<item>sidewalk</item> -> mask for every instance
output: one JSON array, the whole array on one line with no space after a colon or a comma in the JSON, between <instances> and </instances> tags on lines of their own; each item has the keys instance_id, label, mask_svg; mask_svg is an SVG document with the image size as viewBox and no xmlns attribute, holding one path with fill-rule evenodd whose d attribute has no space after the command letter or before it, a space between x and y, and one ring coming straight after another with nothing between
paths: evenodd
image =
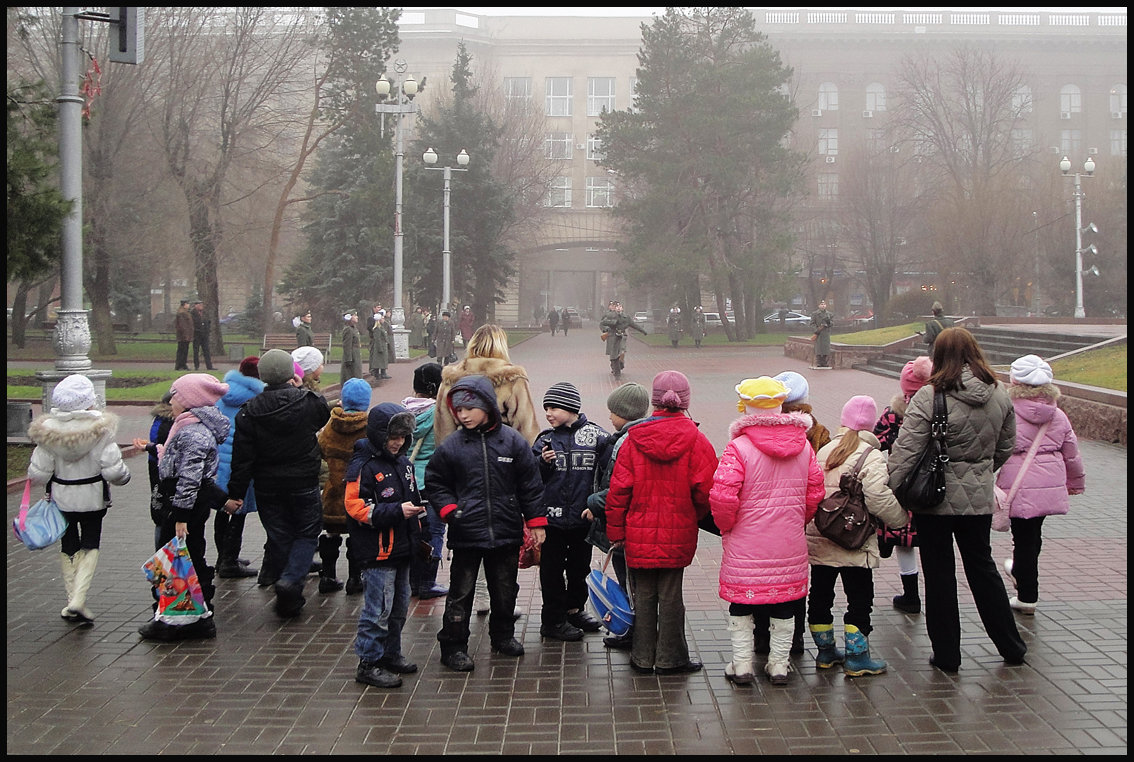
<instances>
[{"instance_id":1,"label":"sidewalk","mask_svg":"<svg viewBox=\"0 0 1134 762\"><path fill-rule=\"evenodd\" d=\"M490 655L486 617L473 621L474 673L454 673L440 666L436 638L445 599L414 601L404 636L406 654L421 667L400 689L384 691L354 683L353 639L361 597L318 594L311 579L303 616L283 623L272 612L272 593L251 579L217 580L217 640L164 645L141 641L135 629L149 617L149 596L139 568L152 551L145 463L139 456L128 460L135 479L114 492L115 504L105 523L100 564L88 601L97 618L94 628L76 628L58 617L64 598L56 549L31 553L8 534L7 750L9 754L833 754L1124 754L1127 749L1127 449L1084 440L1088 494L1072 499L1072 514L1047 520L1037 616L1016 618L1030 650L1025 667L1005 667L981 626L967 588L960 586L964 660L961 672L950 677L930 667L924 615L901 615L888 602L902 590L892 558L875 573L876 601L872 653L890 662L886 675L849 680L836 670L816 672L810 646L786 686L735 687L722 677L730 652L726 607L715 591L721 541L702 532L697 557L684 576L690 649L706 669L687 676L644 676L630 671L627 652L605 650L598 634L574 644L540 640L538 570L521 570L518 636L528 652L520 660ZM744 377L795 370L808 377L817 420L834 430L846 398L867 393L883 407L898 389L892 380L852 370L811 371L778 348L651 348L634 341L622 380L649 384L657 371L680 369L692 379L691 414L720 452L736 412L733 386ZM542 334L514 348L512 359L528 369L536 406L551 384L567 379L580 388L587 417L607 427L606 396L616 386L595 331L587 327L563 337ZM399 401L410 393L414 363L397 363L371 401ZM123 419L120 442L148 432L148 407L115 407ZM258 566L265 534L255 519L247 524L243 555ZM994 557L1010 556L1011 537L993 533ZM17 512L20 494L8 494L8 520ZM324 371L328 384L339 377L336 365Z\"/></svg>"}]
</instances>

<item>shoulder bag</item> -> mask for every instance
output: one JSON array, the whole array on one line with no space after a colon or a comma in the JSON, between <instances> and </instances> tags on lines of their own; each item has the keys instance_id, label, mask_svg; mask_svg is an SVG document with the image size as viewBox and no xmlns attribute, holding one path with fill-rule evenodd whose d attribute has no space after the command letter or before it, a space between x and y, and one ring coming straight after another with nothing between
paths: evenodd
<instances>
[{"instance_id":1,"label":"shoulder bag","mask_svg":"<svg viewBox=\"0 0 1134 762\"><path fill-rule=\"evenodd\" d=\"M944 501L946 489L945 469L949 459L945 437L947 425L947 408L944 392L936 391L934 397L933 417L931 424L931 434L915 466L905 477L894 492L900 504L908 510L916 511L935 507Z\"/></svg>"},{"instance_id":2,"label":"shoulder bag","mask_svg":"<svg viewBox=\"0 0 1134 762\"><path fill-rule=\"evenodd\" d=\"M860 456L852 469L841 475L838 489L820 502L814 518L815 525L822 536L847 550L859 550L867 540L875 531L874 519L866 509L862 483L858 473L873 448L868 448Z\"/></svg>"},{"instance_id":3,"label":"shoulder bag","mask_svg":"<svg viewBox=\"0 0 1134 762\"><path fill-rule=\"evenodd\" d=\"M49 497L38 500L34 505L30 505L31 481L27 479L18 516L13 519L12 524L14 535L30 550L38 550L52 545L62 537L67 528L67 521L55 502Z\"/></svg>"},{"instance_id":4,"label":"shoulder bag","mask_svg":"<svg viewBox=\"0 0 1134 762\"><path fill-rule=\"evenodd\" d=\"M1043 438L1050 423L1048 420L1037 431L1032 443L1011 487L1009 492L1005 493L999 486L994 485L995 503L995 508L992 521L992 530L1006 533L1010 528L1010 506L1022 483L1023 478L1037 453L1039 445Z\"/></svg>"}]
</instances>

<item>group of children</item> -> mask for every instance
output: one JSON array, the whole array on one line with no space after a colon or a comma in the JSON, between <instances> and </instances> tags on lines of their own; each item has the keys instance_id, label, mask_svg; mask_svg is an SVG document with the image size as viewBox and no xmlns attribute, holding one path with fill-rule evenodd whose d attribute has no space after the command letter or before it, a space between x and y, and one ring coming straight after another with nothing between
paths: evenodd
<instances>
[{"instance_id":1,"label":"group of children","mask_svg":"<svg viewBox=\"0 0 1134 762\"><path fill-rule=\"evenodd\" d=\"M480 374L461 377L438 399L442 369L428 362L414 373L414 397L370 407L370 384L350 378L336 403L305 424L328 466L318 547L325 569L319 592L341 590L333 566L346 533L349 576L364 594L355 643L358 682L390 689L418 668L403 655L401 636L412 595L447 598L439 638L442 665L459 672L475 669L468 647L477 578L483 568L491 604L489 630L492 652L511 657L525 653L514 632L520 547L528 536L540 547L541 637L574 642L602 627L585 609L593 546L610 554L618 580L631 591L636 620L629 634L605 638L607 647L629 649L632 670L668 675L700 670L686 643L682 581L703 528L722 536L719 596L727 602L732 656L724 675L736 685L754 682L754 655L768 653L764 670L773 684L787 683L792 652L800 653L804 610L820 670L840 665L849 676L882 673L887 664L869 653L874 570L890 551L897 552L904 593L893 600L896 609L918 613L916 533L887 483L887 452L901 427L905 405L932 376L928 358L919 358L902 369L899 394L879 417L875 400L859 394L845 403L835 435L818 424L809 406L807 380L795 372L745 379L735 387L739 413L720 458L689 413L691 388L684 374L669 369L654 377L652 390L630 382L614 390L607 401L613 433L586 419L577 387L565 381L550 386L542 401L547 425L532 443L504 421L492 381ZM163 443L135 440L150 451L155 494L163 490L172 509L161 516L154 544L185 537L212 612L211 571L203 555L204 513L198 495L210 479L237 490L216 533L221 576L251 576L239 560L240 532L231 522L266 474L233 456L231 427L249 434L248 400L257 399L261 417L290 409L293 422L312 417L302 385L300 364L270 355L244 364L224 384L205 374L186 374L171 387L168 418L154 424L168 438ZM107 483L124 484L130 475L113 445L115 417L98 410L89 379L72 375L55 388L52 411L34 421L28 432L36 444L28 479L54 485L53 495L71 522L61 555L69 602L60 615L86 625L94 620L84 601L97 558L101 520L110 504ZM1041 520L1067 510L1066 494L1083 491L1082 464L1047 363L1031 354L1013 363L1011 393L1019 421L1014 460L1000 475L1001 487L1015 482L1033 438L1044 439L1013 509L1014 557L1004 565L1019 590L1011 606L1026 615L1036 610ZM819 503L851 468L858 468L867 507L881 528L861 548L846 550L820 534L812 521ZM306 573L318 532L302 531L291 539L311 552L289 557L289 547L270 539L263 565L286 587ZM843 650L837 647L832 611L837 580L847 597ZM436 446L431 436L440 404L458 428ZM451 553L448 590L435 582L444 535ZM158 617L139 631L148 638L178 639ZM214 637L216 629L208 615L185 637ZM278 607L302 607L302 595L284 595L277 581ZM269 501L280 500L278 484L266 491Z\"/></svg>"}]
</instances>

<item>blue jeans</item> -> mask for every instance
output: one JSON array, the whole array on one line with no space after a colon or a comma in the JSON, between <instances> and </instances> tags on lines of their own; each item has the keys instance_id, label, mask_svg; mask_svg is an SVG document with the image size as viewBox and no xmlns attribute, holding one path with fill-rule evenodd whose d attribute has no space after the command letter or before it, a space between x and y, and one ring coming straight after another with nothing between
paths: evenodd
<instances>
[{"instance_id":1,"label":"blue jeans","mask_svg":"<svg viewBox=\"0 0 1134 762\"><path fill-rule=\"evenodd\" d=\"M359 618L354 650L361 661L374 663L386 658L395 658L402 655L401 637L408 613L410 593L410 565L408 558L396 566L365 568L361 572L364 583L364 599Z\"/></svg>"},{"instance_id":2,"label":"blue jeans","mask_svg":"<svg viewBox=\"0 0 1134 762\"><path fill-rule=\"evenodd\" d=\"M317 486L289 492L271 492L256 483L255 490L258 511L267 536L266 554L283 566L277 582L292 586L301 586L310 569L317 546L317 540L322 528L322 512L321 489Z\"/></svg>"}]
</instances>

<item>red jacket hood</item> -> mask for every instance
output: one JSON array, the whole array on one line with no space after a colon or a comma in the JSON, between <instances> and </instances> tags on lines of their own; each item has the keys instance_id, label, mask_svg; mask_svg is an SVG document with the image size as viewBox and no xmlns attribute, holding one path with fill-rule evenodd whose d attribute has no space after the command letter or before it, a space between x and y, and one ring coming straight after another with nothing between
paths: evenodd
<instances>
[{"instance_id":1,"label":"red jacket hood","mask_svg":"<svg viewBox=\"0 0 1134 762\"><path fill-rule=\"evenodd\" d=\"M670 462L683 455L691 434L690 429L697 429L697 424L682 411L672 412L662 410L653 412L651 417L636 424L629 433L643 454L652 460L660 462Z\"/></svg>"}]
</instances>

